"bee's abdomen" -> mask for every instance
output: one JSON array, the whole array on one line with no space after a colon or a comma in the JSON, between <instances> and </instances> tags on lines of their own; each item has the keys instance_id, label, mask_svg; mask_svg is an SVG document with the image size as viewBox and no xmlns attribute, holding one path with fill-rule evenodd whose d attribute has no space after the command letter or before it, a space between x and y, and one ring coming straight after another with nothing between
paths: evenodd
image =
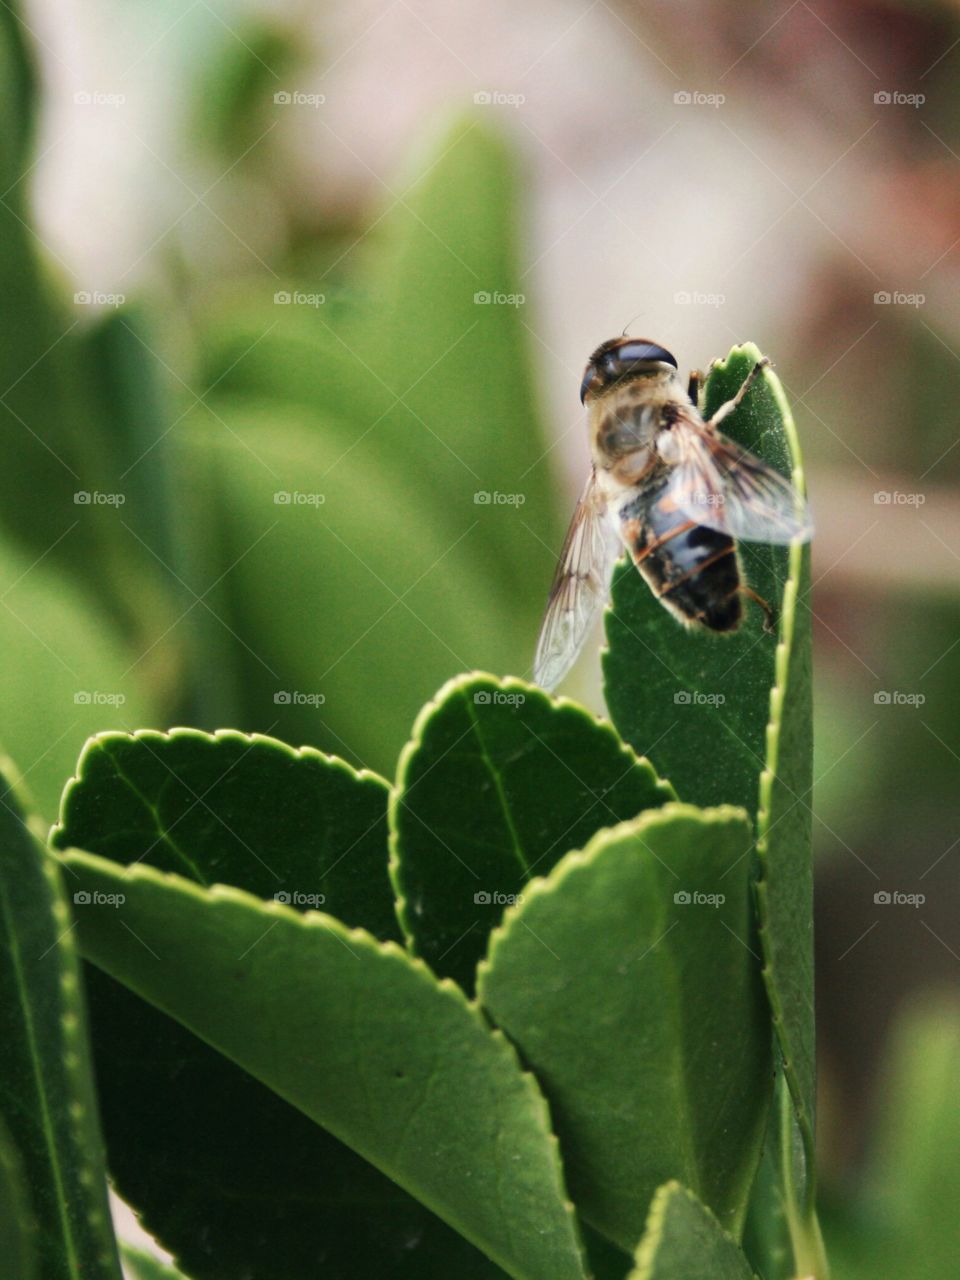
<instances>
[{"instance_id":1,"label":"bee's abdomen","mask_svg":"<svg viewBox=\"0 0 960 1280\"><path fill-rule=\"evenodd\" d=\"M698 623L716 631L733 631L742 620L741 581L735 543L729 536L695 523L679 510L667 495L663 495L634 514L629 507L622 510L623 532L638 568L660 600L690 623Z\"/></svg>"}]
</instances>

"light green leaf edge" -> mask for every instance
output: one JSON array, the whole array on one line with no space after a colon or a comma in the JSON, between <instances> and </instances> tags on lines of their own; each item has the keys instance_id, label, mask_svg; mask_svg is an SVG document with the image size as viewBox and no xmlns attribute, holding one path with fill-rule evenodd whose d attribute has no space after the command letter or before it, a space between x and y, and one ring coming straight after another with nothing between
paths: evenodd
<instances>
[{"instance_id":1,"label":"light green leaf edge","mask_svg":"<svg viewBox=\"0 0 960 1280\"><path fill-rule=\"evenodd\" d=\"M245 733L239 730L221 729L211 733L190 727L174 727L167 731L144 729L132 731L110 730L94 735L86 741L78 759L74 774L67 781L62 792L59 813L63 814L69 797L74 789L85 784L84 774L87 762L99 749L113 742L167 742L179 739L191 739L207 743L229 741L272 748L291 759L315 759L353 779L364 781L373 781L389 789L389 782L374 771L364 768L356 769L341 758L309 746L295 747L279 739L260 733ZM50 829L49 839L54 845L65 824L59 819ZM117 771L117 777L143 801L130 782Z\"/></svg>"},{"instance_id":2,"label":"light green leaf edge","mask_svg":"<svg viewBox=\"0 0 960 1280\"><path fill-rule=\"evenodd\" d=\"M407 899L400 886L400 865L402 857L397 820L397 814L405 793L410 764L422 746L425 731L434 716L454 694L463 694L470 685L478 681L490 681L506 692L521 692L525 698L559 709L571 710L579 713L592 730L597 729L608 735L619 748L625 768L637 767L648 771L655 789L663 793L663 804L679 800L671 783L659 775L647 757L637 755L632 746L622 739L611 721L595 715L575 700L564 696L551 696L539 687L515 677L499 677L483 671L474 671L453 677L440 688L435 696L422 707L413 725L410 739L402 749L398 762L396 778L388 803L389 871L396 898L398 918L410 953L416 955L415 937L411 926ZM545 878L537 875L534 880Z\"/></svg>"},{"instance_id":3,"label":"light green leaf edge","mask_svg":"<svg viewBox=\"0 0 960 1280\"><path fill-rule=\"evenodd\" d=\"M350 929L323 912L298 912L275 901L264 901L226 884L204 889L178 875L163 873L141 862L127 866L76 849L59 855L64 866L98 880L112 892L147 888L147 892L180 897L206 910L250 914L262 934L262 917L271 918L270 932L280 924L333 937L349 951L359 947L382 962L404 966L413 977L458 1008L454 1018L468 1018L472 1031L493 1072L515 1074L524 1095L530 1127L542 1143L543 1172L552 1180L557 1196L554 1238L565 1236L562 1271L556 1252L543 1254L530 1265L508 1255L512 1241L504 1248L504 1232L495 1240L486 1239L439 1203L436 1194L422 1195L414 1179L391 1167L391 1163L346 1132L321 1103L308 1108L290 1092L276 1091L401 1185L517 1280L587 1280L588 1274L574 1207L566 1193L559 1143L551 1127L549 1108L534 1076L524 1069L510 1041L487 1021L477 1004L468 1000L457 984L449 980L438 981L426 965L393 942L380 943L363 929ZM125 981L119 966L111 967L100 951L110 952L109 938L103 947L103 934L92 933L80 942L84 955L120 981ZM272 1088L266 1071L223 1048L199 1026L184 1019L184 1025ZM135 981L125 984L176 1018L173 1004L156 999ZM545 1237L546 1231L539 1225L532 1227L528 1239Z\"/></svg>"},{"instance_id":4,"label":"light green leaf edge","mask_svg":"<svg viewBox=\"0 0 960 1280\"><path fill-rule=\"evenodd\" d=\"M809 551L806 544L794 541L789 548L789 570L781 605L781 633L775 656L775 679L770 694L770 714L766 734L767 747L765 765L760 775L757 820L757 848L761 871L758 886L758 907L760 918L760 938L766 963L764 977L769 995L775 1031L782 1050L784 1070L798 1115L808 1170L808 1182L812 1189L814 1161L814 1133L813 1062L808 1065L808 1081L801 1081L797 1063L797 1039L802 1033L790 1025L781 991L776 952L778 939L772 933L769 901L771 876L777 874L771 859L771 817L780 751L785 704L789 693L791 658L803 638L797 635L797 606L801 582L809 578ZM768 365L762 373L781 415L792 461L792 482L801 496L806 494L805 476L797 430L782 384ZM740 350L759 359L762 353L753 344L743 344ZM813 992L811 984L810 997L811 1038L812 1030ZM806 852L812 878L812 848ZM812 948L808 960L812 983ZM808 1053L813 1052L813 1040L808 1038Z\"/></svg>"},{"instance_id":5,"label":"light green leaf edge","mask_svg":"<svg viewBox=\"0 0 960 1280\"><path fill-rule=\"evenodd\" d=\"M40 1103L52 1178L60 1197L58 1225L63 1238L61 1275L119 1280L120 1265L107 1194L106 1169L92 1077L79 963L60 865L44 846L39 821L15 808L22 783L18 773L5 756L0 756L0 766L9 767L12 784L0 772L0 789L6 785L6 796L0 796L5 811L0 826L14 825L34 850L45 897L30 904L37 914L46 912L50 927L50 950L59 958L58 1009L61 1053L59 1087L69 1090L68 1115L53 1129L51 1089L54 1083L38 1058L33 1056L34 1084ZM22 981L17 915L13 912L5 856L0 857L0 917L18 969L17 980ZM82 1212L91 1252L85 1259L77 1252L85 1247L77 1238L77 1212ZM28 1004L32 994L27 990L22 1014L32 1045L34 1015ZM50 1259L48 1237L38 1249L38 1276ZM34 1197L33 1218L40 1230L46 1229ZM75 1159L77 1172L67 1182L65 1163ZM58 1109L64 1109L65 1101L61 1094Z\"/></svg>"},{"instance_id":6,"label":"light green leaf edge","mask_svg":"<svg viewBox=\"0 0 960 1280\"><path fill-rule=\"evenodd\" d=\"M169 1264L139 1248L121 1241L120 1248L125 1280L189 1280L186 1275Z\"/></svg>"},{"instance_id":7,"label":"light green leaf edge","mask_svg":"<svg viewBox=\"0 0 960 1280\"><path fill-rule=\"evenodd\" d=\"M726 1233L710 1210L698 1200L696 1196L679 1182L671 1181L660 1187L652 1200L644 1236L636 1252L636 1266L626 1280L701 1280L701 1276L710 1280L754 1280L754 1275L745 1256L731 1237ZM696 1221L714 1235L714 1247L710 1256L704 1258L704 1269L694 1279L687 1269L679 1270L667 1255L672 1243L672 1234L677 1228L670 1220L671 1211L678 1207L683 1215Z\"/></svg>"}]
</instances>

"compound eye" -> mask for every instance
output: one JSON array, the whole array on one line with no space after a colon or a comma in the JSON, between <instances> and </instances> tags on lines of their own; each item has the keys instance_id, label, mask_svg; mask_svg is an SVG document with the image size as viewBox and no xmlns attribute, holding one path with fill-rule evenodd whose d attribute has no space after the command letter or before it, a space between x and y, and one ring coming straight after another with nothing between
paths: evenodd
<instances>
[{"instance_id":1,"label":"compound eye","mask_svg":"<svg viewBox=\"0 0 960 1280\"><path fill-rule=\"evenodd\" d=\"M628 366L638 361L658 361L668 363L676 369L678 366L675 357L663 347L651 342L639 340L624 343L617 349L616 355L621 366Z\"/></svg>"}]
</instances>

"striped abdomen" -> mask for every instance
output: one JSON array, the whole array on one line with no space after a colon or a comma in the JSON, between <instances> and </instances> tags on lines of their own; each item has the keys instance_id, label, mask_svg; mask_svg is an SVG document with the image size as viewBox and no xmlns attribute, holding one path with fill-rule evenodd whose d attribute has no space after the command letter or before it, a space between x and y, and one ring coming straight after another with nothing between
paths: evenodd
<instances>
[{"instance_id":1,"label":"striped abdomen","mask_svg":"<svg viewBox=\"0 0 960 1280\"><path fill-rule=\"evenodd\" d=\"M654 497L644 493L621 508L622 534L639 570L661 602L688 623L723 632L736 630L742 620L741 579L734 539L697 523L680 511L665 484Z\"/></svg>"}]
</instances>

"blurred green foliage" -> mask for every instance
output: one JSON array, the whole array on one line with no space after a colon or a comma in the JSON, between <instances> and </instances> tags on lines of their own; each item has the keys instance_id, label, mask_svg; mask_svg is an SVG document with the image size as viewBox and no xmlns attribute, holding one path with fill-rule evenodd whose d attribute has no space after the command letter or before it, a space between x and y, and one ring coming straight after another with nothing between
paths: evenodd
<instances>
[{"instance_id":1,"label":"blurred green foliage","mask_svg":"<svg viewBox=\"0 0 960 1280\"><path fill-rule=\"evenodd\" d=\"M84 738L96 729L182 722L274 732L388 771L421 704L450 675L467 667L526 672L542 598L529 584L547 581L558 536L556 486L548 464L520 309L475 301L475 295L519 292L515 249L518 176L508 147L474 118L456 120L417 150L383 209L329 279L299 241L271 274L221 280L198 300L173 259L170 288L186 290L182 314L170 313L162 293L100 316L90 307L70 309L62 289L45 278L44 250L31 234L24 171L28 168L29 66L14 20L4 11L4 56L17 70L5 80L4 219L0 271L7 320L0 375L7 392L0 400L0 527L6 539L0 619L6 645L4 738L48 817ZM265 29L240 60L235 48L221 66L203 145L229 153L272 105L273 81L261 64L292 59L288 36ZM87 691L101 702L73 703Z\"/></svg>"}]
</instances>

